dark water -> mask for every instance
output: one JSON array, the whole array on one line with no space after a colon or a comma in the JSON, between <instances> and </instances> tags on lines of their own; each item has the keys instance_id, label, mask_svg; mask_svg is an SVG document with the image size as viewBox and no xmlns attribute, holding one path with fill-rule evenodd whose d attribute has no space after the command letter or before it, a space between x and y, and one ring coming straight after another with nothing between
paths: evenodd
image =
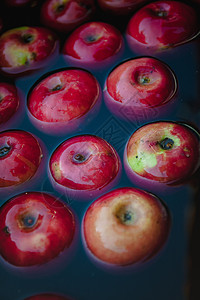
<instances>
[{"instance_id":1,"label":"dark water","mask_svg":"<svg viewBox=\"0 0 200 300\"><path fill-rule=\"evenodd\" d=\"M186 185L169 194L156 194L168 205L172 218L172 226L168 241L164 248L153 260L139 268L127 271L117 272L106 270L94 264L88 257L83 247L79 228L74 252L69 261L59 263L59 257L55 263L36 268L31 268L27 271L11 267L1 261L0 268L0 300L20 300L37 293L48 292L60 293L77 300L114 300L118 299L127 300L178 300L189 299L187 295L189 282L189 254L190 247L189 224L192 219L191 215L197 191L196 187L199 181L199 177L195 177L194 186ZM0 129L23 129L32 133L42 140L47 149L44 159L44 171L40 173L27 189L14 190L8 195L1 195L1 204L14 195L24 191L37 191L50 192L67 202L77 215L79 227L85 212L90 203L82 202L67 198L54 190L48 178L47 169L48 157L62 141L73 135L88 133L95 134L107 140L118 152L122 161L125 144L133 131L143 124L140 120L136 123L120 121L107 110L103 102L101 108L96 118L74 133L61 136L53 136L44 134L33 126L28 118L25 104L22 105L19 119L7 124ZM157 57L167 63L175 73L179 84L178 105L176 109L168 115L162 117L168 120L188 122L194 125L198 125L199 119L199 75L200 69L198 56L199 48L197 41L168 52L164 55ZM17 9L9 11L2 5L0 12L3 18L5 30L24 25L39 25L38 15L39 5L31 9ZM38 78L48 72L69 66L60 55L54 62L47 67L30 75L16 79L12 79L2 76L0 80L14 82L24 95L23 100L26 104L26 96L32 86ZM92 71L98 80L102 88L106 77L113 67L124 60L138 56L129 50L126 44L124 56L109 68L102 71ZM129 18L121 19L121 25L117 20L98 14L97 19L107 21L116 25L121 29L125 28ZM120 183L118 187L132 186L123 169ZM61 35L61 45L67 36ZM193 236L192 244L196 237ZM9 20L5 17L9 15ZM158 120L155 115L154 120Z\"/></svg>"}]
</instances>

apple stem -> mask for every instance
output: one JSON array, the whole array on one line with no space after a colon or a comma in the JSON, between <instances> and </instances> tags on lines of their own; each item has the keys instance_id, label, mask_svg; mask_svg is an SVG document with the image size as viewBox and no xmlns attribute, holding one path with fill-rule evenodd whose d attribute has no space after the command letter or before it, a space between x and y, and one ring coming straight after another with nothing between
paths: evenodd
<instances>
[{"instance_id":1,"label":"apple stem","mask_svg":"<svg viewBox=\"0 0 200 300\"><path fill-rule=\"evenodd\" d=\"M62 86L60 85L55 86L52 90L53 91L57 91L62 89Z\"/></svg>"},{"instance_id":2,"label":"apple stem","mask_svg":"<svg viewBox=\"0 0 200 300\"><path fill-rule=\"evenodd\" d=\"M164 139L159 143L160 147L164 150L168 150L172 149L173 145L174 145L174 141L173 140L169 138L166 138Z\"/></svg>"},{"instance_id":3,"label":"apple stem","mask_svg":"<svg viewBox=\"0 0 200 300\"><path fill-rule=\"evenodd\" d=\"M168 15L167 11L163 10L159 10L158 12L157 10L157 16L160 17L166 17Z\"/></svg>"},{"instance_id":4,"label":"apple stem","mask_svg":"<svg viewBox=\"0 0 200 300\"><path fill-rule=\"evenodd\" d=\"M27 215L25 216L24 216L21 220L23 227L30 229L34 227L37 221L37 217L36 219L35 217L31 215Z\"/></svg>"},{"instance_id":5,"label":"apple stem","mask_svg":"<svg viewBox=\"0 0 200 300\"><path fill-rule=\"evenodd\" d=\"M7 146L3 146L5 147L0 148L0 158L4 157L5 156L10 152L11 148L12 147Z\"/></svg>"},{"instance_id":6,"label":"apple stem","mask_svg":"<svg viewBox=\"0 0 200 300\"><path fill-rule=\"evenodd\" d=\"M84 155L77 153L79 154L74 155L73 159L75 160L73 161L80 163L85 161L86 159Z\"/></svg>"},{"instance_id":7,"label":"apple stem","mask_svg":"<svg viewBox=\"0 0 200 300\"><path fill-rule=\"evenodd\" d=\"M33 35L32 35L28 33L26 35L25 33L22 37L23 42L27 44L32 42L33 40Z\"/></svg>"}]
</instances>

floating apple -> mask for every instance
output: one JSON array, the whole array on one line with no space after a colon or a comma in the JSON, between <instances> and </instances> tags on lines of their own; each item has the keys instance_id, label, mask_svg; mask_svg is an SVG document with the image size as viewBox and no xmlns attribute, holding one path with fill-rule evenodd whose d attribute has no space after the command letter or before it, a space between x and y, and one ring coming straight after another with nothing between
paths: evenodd
<instances>
[{"instance_id":1,"label":"floating apple","mask_svg":"<svg viewBox=\"0 0 200 300\"><path fill-rule=\"evenodd\" d=\"M23 27L15 28L7 31L1 35L0 40L0 67L3 72L13 74L17 74L34 69L40 68L42 66L47 62L47 58L53 57L51 56L56 53L56 49L58 48L58 41L54 33L45 28L37 27L29 27L25 26Z\"/></svg>"},{"instance_id":2,"label":"floating apple","mask_svg":"<svg viewBox=\"0 0 200 300\"><path fill-rule=\"evenodd\" d=\"M51 74L37 84L29 94L28 99L28 106L31 121L37 126L39 130L43 130L47 133L51 134L55 133L68 132L75 129L82 124L84 119L89 117L87 113L94 114L94 109L98 109L101 96L100 86L95 77L87 71L80 69L67 69L62 71Z\"/></svg>"},{"instance_id":3,"label":"floating apple","mask_svg":"<svg viewBox=\"0 0 200 300\"><path fill-rule=\"evenodd\" d=\"M91 135L81 135L70 138L64 142L55 150L50 159L49 165L51 174L55 182L73 192L78 195L89 197L90 194L93 195L92 191L96 193L102 193L102 189L108 188L112 184L118 179L120 171L120 161L116 152L112 146L103 139L99 137Z\"/></svg>"},{"instance_id":4,"label":"floating apple","mask_svg":"<svg viewBox=\"0 0 200 300\"><path fill-rule=\"evenodd\" d=\"M175 185L183 183L185 180L189 179L199 166L200 160L200 143L199 134L190 127L189 126L172 122L162 122L149 123L143 126L134 132L130 138L125 149L124 162L127 173L131 180L141 186L147 184L150 190L158 186L163 187L163 184L168 185Z\"/></svg>"},{"instance_id":5,"label":"floating apple","mask_svg":"<svg viewBox=\"0 0 200 300\"><path fill-rule=\"evenodd\" d=\"M148 1L146 0L134 0L136 1L130 0L98 0L98 2L101 8L104 10L114 14L120 15L124 15L129 14L138 8L138 7Z\"/></svg>"},{"instance_id":6,"label":"floating apple","mask_svg":"<svg viewBox=\"0 0 200 300\"><path fill-rule=\"evenodd\" d=\"M150 51L154 52L163 50L177 46L185 43L193 39L199 32L199 25L198 18L196 12L193 8L186 4L181 2L175 1L156 1L158 2L153 2L143 7L136 12L130 20L127 27L127 40L130 46L133 51L147 53Z\"/></svg>"},{"instance_id":7,"label":"floating apple","mask_svg":"<svg viewBox=\"0 0 200 300\"><path fill-rule=\"evenodd\" d=\"M17 90L15 86L7 83L1 82L0 85L0 124L1 124L9 120L16 111L19 105L19 98Z\"/></svg>"},{"instance_id":8,"label":"floating apple","mask_svg":"<svg viewBox=\"0 0 200 300\"><path fill-rule=\"evenodd\" d=\"M116 28L109 24L101 22L90 22L82 25L73 31L67 39L64 45L63 52L65 59L71 63L75 64L79 66L81 65L93 68L102 68L116 60L120 57L122 53L123 39L121 34Z\"/></svg>"},{"instance_id":9,"label":"floating apple","mask_svg":"<svg viewBox=\"0 0 200 300\"><path fill-rule=\"evenodd\" d=\"M85 1L79 0L46 0L43 4L41 11L41 21L47 26L59 31L68 33L83 23L89 20L94 12L95 8L94 1L92 0L83 0Z\"/></svg>"},{"instance_id":10,"label":"floating apple","mask_svg":"<svg viewBox=\"0 0 200 300\"><path fill-rule=\"evenodd\" d=\"M106 80L104 91L104 99L109 109L118 116L127 120L138 121L138 117L143 120L148 120L151 116L156 114L157 118L162 113L167 113L167 109L171 106L172 101L175 97L177 89L177 82L174 74L170 68L164 63L154 58L148 57L143 57L134 59L124 62L111 71ZM165 105L170 103L170 105Z\"/></svg>"},{"instance_id":11,"label":"floating apple","mask_svg":"<svg viewBox=\"0 0 200 300\"><path fill-rule=\"evenodd\" d=\"M163 245L167 238L170 226L170 218L167 209L159 200L156 196L141 190L133 188L118 188L102 196L92 203L87 210L83 222L83 230L84 240L87 250L99 260L114 265L127 265L139 263L146 261L158 252Z\"/></svg>"},{"instance_id":12,"label":"floating apple","mask_svg":"<svg viewBox=\"0 0 200 300\"><path fill-rule=\"evenodd\" d=\"M26 300L69 300L69 298L66 298L66 297L53 294L40 294L38 295L32 296L25 299Z\"/></svg>"},{"instance_id":13,"label":"floating apple","mask_svg":"<svg viewBox=\"0 0 200 300\"><path fill-rule=\"evenodd\" d=\"M35 137L31 134L27 132L20 130L8 130L0 133L0 188L4 187L13 186L24 183L34 176L40 164L42 156L42 151L40 146L38 142Z\"/></svg>"},{"instance_id":14,"label":"floating apple","mask_svg":"<svg viewBox=\"0 0 200 300\"><path fill-rule=\"evenodd\" d=\"M28 192L15 196L3 205L0 210L1 217L0 222L0 255L8 262L13 265L24 267L42 264L47 262L59 255L64 249L69 247L73 239L75 228L75 221L72 213L66 205L54 197L45 193L33 192Z\"/></svg>"}]
</instances>

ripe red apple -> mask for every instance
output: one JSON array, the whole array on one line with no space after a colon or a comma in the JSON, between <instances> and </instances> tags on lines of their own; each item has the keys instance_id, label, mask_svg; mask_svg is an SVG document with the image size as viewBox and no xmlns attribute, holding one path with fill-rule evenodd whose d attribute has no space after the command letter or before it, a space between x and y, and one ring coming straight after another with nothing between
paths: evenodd
<instances>
[{"instance_id":1,"label":"ripe red apple","mask_svg":"<svg viewBox=\"0 0 200 300\"><path fill-rule=\"evenodd\" d=\"M67 0L69 1L63 0L46 0L43 4L41 11L41 21L47 26L59 31L68 33L83 23L89 20L93 14L95 9L94 0Z\"/></svg>"},{"instance_id":2,"label":"ripe red apple","mask_svg":"<svg viewBox=\"0 0 200 300\"><path fill-rule=\"evenodd\" d=\"M119 176L121 167L120 160L116 152L112 146L102 138L91 135L81 135L70 138L62 143L54 152L51 157L49 165L51 174L56 183L65 188L66 192L79 196L89 198L100 193L115 183Z\"/></svg>"},{"instance_id":3,"label":"ripe red apple","mask_svg":"<svg viewBox=\"0 0 200 300\"><path fill-rule=\"evenodd\" d=\"M13 74L17 74L39 68L46 64L48 59L52 58L56 51L58 47L58 41L54 33L45 28L37 27L31 27L25 26L23 27L15 28L7 31L0 36L0 67L3 72Z\"/></svg>"},{"instance_id":4,"label":"ripe red apple","mask_svg":"<svg viewBox=\"0 0 200 300\"><path fill-rule=\"evenodd\" d=\"M194 38L199 32L199 25L198 18L196 12L193 8L186 4L181 2L175 1L156 1L158 2L153 2L145 6L137 11L130 20L127 27L127 40L130 46L133 51L147 53L150 51L154 52L163 50L177 46L187 42Z\"/></svg>"},{"instance_id":5,"label":"ripe red apple","mask_svg":"<svg viewBox=\"0 0 200 300\"><path fill-rule=\"evenodd\" d=\"M143 262L147 260L157 253L163 245L167 238L170 226L170 218L166 207L161 203L157 197L142 190L127 187L116 189L102 196L92 203L87 210L83 220L83 232L85 245L91 254L100 261L115 265L129 265Z\"/></svg>"},{"instance_id":6,"label":"ripe red apple","mask_svg":"<svg viewBox=\"0 0 200 300\"><path fill-rule=\"evenodd\" d=\"M66 297L53 294L40 294L38 295L32 296L25 299L26 300L69 300L69 298L66 298Z\"/></svg>"},{"instance_id":7,"label":"ripe red apple","mask_svg":"<svg viewBox=\"0 0 200 300\"><path fill-rule=\"evenodd\" d=\"M19 130L10 130L8 131L4 131L0 133L0 188L5 187L13 186L21 184L29 180L36 172L40 164L42 156L42 151L38 142L35 137L31 134L25 131Z\"/></svg>"},{"instance_id":8,"label":"ripe red apple","mask_svg":"<svg viewBox=\"0 0 200 300\"><path fill-rule=\"evenodd\" d=\"M106 11L117 15L124 15L129 14L134 11L141 5L148 1L148 0L109 0L98 0L98 2L101 8Z\"/></svg>"},{"instance_id":9,"label":"ripe red apple","mask_svg":"<svg viewBox=\"0 0 200 300\"><path fill-rule=\"evenodd\" d=\"M88 116L91 115L94 117L95 110L98 110L101 97L101 92L99 84L94 76L90 73L81 69L68 69L51 74L37 84L29 94L28 99L28 106L30 119L38 129L50 134L60 133L59 134L70 132L80 126L86 118L89 120Z\"/></svg>"},{"instance_id":10,"label":"ripe red apple","mask_svg":"<svg viewBox=\"0 0 200 300\"><path fill-rule=\"evenodd\" d=\"M177 89L177 82L174 74L170 68L163 62L154 58L148 57L142 57L129 60L116 67L107 77L104 90L104 98L107 105L110 110L119 117L133 121L138 121L138 117L143 120L148 120L151 116L156 114L157 117L163 113L167 113L168 108L172 106L171 104L175 97Z\"/></svg>"},{"instance_id":11,"label":"ripe red apple","mask_svg":"<svg viewBox=\"0 0 200 300\"><path fill-rule=\"evenodd\" d=\"M69 247L73 239L75 228L75 221L72 213L66 205L54 197L45 193L33 192L28 192L15 196L3 205L0 210L0 255L8 262L13 265L24 267L37 265L45 263L51 260L60 254L64 249Z\"/></svg>"},{"instance_id":12,"label":"ripe red apple","mask_svg":"<svg viewBox=\"0 0 200 300\"><path fill-rule=\"evenodd\" d=\"M0 85L0 124L4 123L10 119L16 111L18 109L19 103L19 98L17 90L15 86L4 82L1 82Z\"/></svg>"},{"instance_id":13,"label":"ripe red apple","mask_svg":"<svg viewBox=\"0 0 200 300\"><path fill-rule=\"evenodd\" d=\"M150 123L143 126L134 132L130 138L125 149L124 160L125 168L130 179L139 186L147 187L152 190L159 187L163 188L163 185L178 185L189 179L199 166L200 162L200 143L199 134L190 127L189 126L172 122L168 122L160 121L161 122Z\"/></svg>"},{"instance_id":14,"label":"ripe red apple","mask_svg":"<svg viewBox=\"0 0 200 300\"><path fill-rule=\"evenodd\" d=\"M101 22L90 22L80 26L72 32L65 42L63 50L64 58L69 62L79 66L87 66L87 68L103 68L107 66L107 64L112 64L115 59L117 61L122 54L123 43L123 39L121 33L116 28L109 24Z\"/></svg>"}]
</instances>

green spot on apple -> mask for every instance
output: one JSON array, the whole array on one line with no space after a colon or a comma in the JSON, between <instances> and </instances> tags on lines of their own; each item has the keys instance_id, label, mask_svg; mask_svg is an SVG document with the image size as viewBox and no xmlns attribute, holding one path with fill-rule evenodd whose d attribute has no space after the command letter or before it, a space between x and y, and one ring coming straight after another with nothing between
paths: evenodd
<instances>
[{"instance_id":1,"label":"green spot on apple","mask_svg":"<svg viewBox=\"0 0 200 300\"><path fill-rule=\"evenodd\" d=\"M129 157L128 160L129 166L130 164L131 169L137 173L141 173L147 168L152 168L156 166L157 164L156 154L147 152L141 152L143 153L138 153L137 155L133 157Z\"/></svg>"}]
</instances>

